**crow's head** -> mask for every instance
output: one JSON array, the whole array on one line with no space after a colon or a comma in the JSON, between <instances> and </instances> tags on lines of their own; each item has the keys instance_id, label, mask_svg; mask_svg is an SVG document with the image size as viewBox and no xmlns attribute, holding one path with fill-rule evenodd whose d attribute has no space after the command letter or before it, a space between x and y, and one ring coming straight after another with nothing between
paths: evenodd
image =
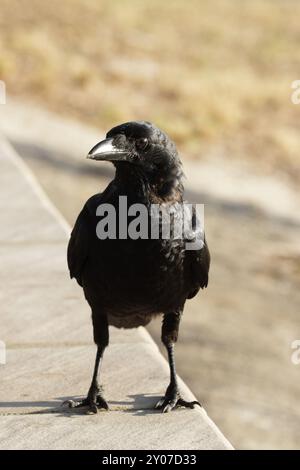
<instances>
[{"instance_id":1,"label":"crow's head","mask_svg":"<svg viewBox=\"0 0 300 470\"><path fill-rule=\"evenodd\" d=\"M106 139L95 145L89 153L88 158L95 160L108 161L112 162L116 167L119 173L123 171L127 174L129 169L145 176L150 183L154 185L167 187L173 184L177 185L180 181L182 176L182 169L180 160L175 145L165 133L149 122L145 121L124 123L111 129L106 135Z\"/></svg>"}]
</instances>

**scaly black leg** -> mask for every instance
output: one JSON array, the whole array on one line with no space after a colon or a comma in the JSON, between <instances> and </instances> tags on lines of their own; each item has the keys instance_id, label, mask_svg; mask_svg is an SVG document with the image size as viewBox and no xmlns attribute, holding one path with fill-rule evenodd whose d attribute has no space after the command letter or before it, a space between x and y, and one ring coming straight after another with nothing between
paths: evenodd
<instances>
[{"instance_id":1,"label":"scaly black leg","mask_svg":"<svg viewBox=\"0 0 300 470\"><path fill-rule=\"evenodd\" d=\"M188 402L182 399L178 386L174 353L174 344L176 343L178 336L179 325L182 312L180 309L180 311L171 313L164 315L162 330L162 342L166 347L168 354L168 358L170 370L170 383L166 391L165 397L158 402L155 408L161 409L163 413L168 412L177 407L181 407L194 408L195 404L201 406L199 402L197 401Z\"/></svg>"},{"instance_id":2,"label":"scaly black leg","mask_svg":"<svg viewBox=\"0 0 300 470\"><path fill-rule=\"evenodd\" d=\"M92 381L87 396L84 400L80 401L69 400L64 402L63 405L66 404L71 408L89 407L88 408L87 414L92 414L97 413L98 409L103 409L108 410L109 408L107 403L102 394L102 390L98 383L98 375L103 358L104 351L108 344L109 335L107 317L103 315L98 315L93 310L92 315L94 331L94 339L97 346L97 351Z\"/></svg>"}]
</instances>

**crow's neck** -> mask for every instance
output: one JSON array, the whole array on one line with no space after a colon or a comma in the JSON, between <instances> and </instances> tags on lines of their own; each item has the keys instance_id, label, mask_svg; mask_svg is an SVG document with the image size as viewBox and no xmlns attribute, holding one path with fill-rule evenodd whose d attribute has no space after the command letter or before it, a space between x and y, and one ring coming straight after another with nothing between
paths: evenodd
<instances>
[{"instance_id":1,"label":"crow's neck","mask_svg":"<svg viewBox=\"0 0 300 470\"><path fill-rule=\"evenodd\" d=\"M166 202L181 202L183 198L183 191L184 189L181 180L181 175L175 176L171 178L163 178L161 174L159 178L151 181L139 167L129 165L125 165L116 169L115 182L121 195L127 195L130 200L146 204L151 203L160 204Z\"/></svg>"}]
</instances>

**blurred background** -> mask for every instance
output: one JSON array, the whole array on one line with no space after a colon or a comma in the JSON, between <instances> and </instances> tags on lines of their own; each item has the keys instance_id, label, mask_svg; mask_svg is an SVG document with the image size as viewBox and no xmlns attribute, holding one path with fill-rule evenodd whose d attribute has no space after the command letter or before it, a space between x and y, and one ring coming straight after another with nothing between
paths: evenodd
<instances>
[{"instance_id":1,"label":"blurred background","mask_svg":"<svg viewBox=\"0 0 300 470\"><path fill-rule=\"evenodd\" d=\"M178 371L202 403L208 413L236 448L300 448L300 367L291 362L291 342L300 338L299 310L300 304L299 190L300 174L299 143L300 107L291 102L291 83L299 78L300 2L292 0L189 0L152 1L122 0L0 0L0 77L7 87L7 105L1 106L0 127L32 169L52 200L72 225L87 197L104 188L113 174L113 168L84 161L85 154L112 126L125 121L143 119L152 121L165 130L176 142L186 170L186 186L189 199L205 202L205 221L207 237L212 254L211 282L208 289L187 304L177 348ZM160 321L148 328L159 343Z\"/></svg>"}]
</instances>

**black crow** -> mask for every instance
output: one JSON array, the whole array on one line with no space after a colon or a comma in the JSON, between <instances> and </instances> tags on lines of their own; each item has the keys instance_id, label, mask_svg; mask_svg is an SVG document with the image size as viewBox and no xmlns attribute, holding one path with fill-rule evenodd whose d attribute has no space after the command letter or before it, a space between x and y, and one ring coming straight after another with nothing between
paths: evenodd
<instances>
[{"instance_id":1,"label":"black crow","mask_svg":"<svg viewBox=\"0 0 300 470\"><path fill-rule=\"evenodd\" d=\"M176 375L174 355L174 345L177 340L179 325L186 300L195 296L200 288L207 287L210 257L205 237L201 246L196 249L186 249L186 238L162 237L161 215L160 213L159 237L130 237L120 232L121 218L125 219L126 230L133 218L127 220L119 205L121 196L127 196L127 206L131 208L133 204L143 204L147 209L149 218L152 205L166 208L175 206L175 217L183 200L182 167L175 145L166 134L148 121L126 123L115 127L108 132L105 140L97 144L88 155L89 159L113 162L116 169L115 178L102 193L96 194L87 201L78 217L71 235L68 248L68 264L71 278L75 278L83 289L85 297L91 308L94 336L97 352L92 382L86 398L82 402L67 401L70 407L88 406L88 413L96 413L99 408L109 409L98 381L98 374L104 351L109 342L109 324L121 328L132 328L148 324L155 315L163 315L162 328L162 341L167 349L170 369L170 382L164 398L159 401L156 407L166 413L177 406L192 407L199 402L187 402L180 395ZM113 222L110 237L99 236L97 226L109 204L116 212L117 227ZM193 212L193 228L195 225L195 212ZM172 218L174 224L174 212Z\"/></svg>"}]
</instances>

